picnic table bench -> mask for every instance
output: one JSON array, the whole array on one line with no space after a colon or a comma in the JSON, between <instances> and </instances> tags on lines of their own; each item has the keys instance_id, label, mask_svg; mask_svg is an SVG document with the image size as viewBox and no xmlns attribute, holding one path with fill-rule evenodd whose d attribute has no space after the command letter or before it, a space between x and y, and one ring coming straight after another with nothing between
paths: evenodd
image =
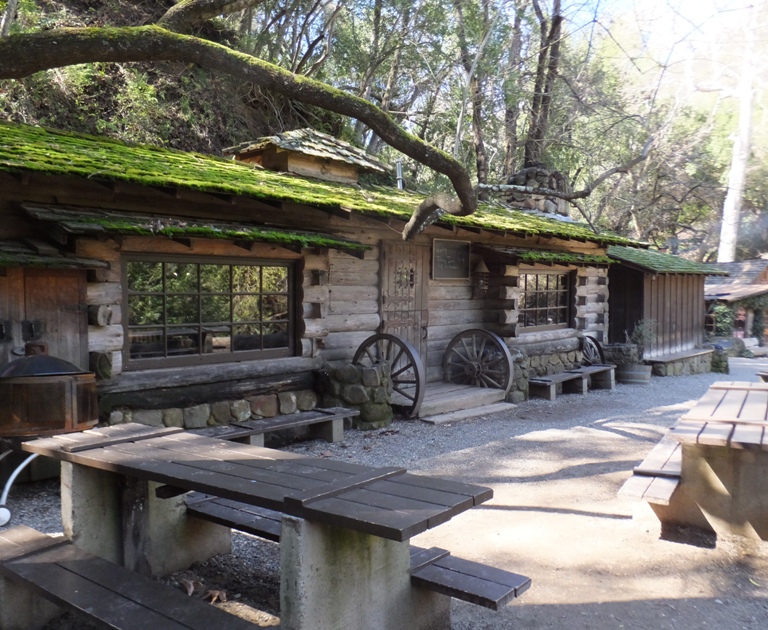
<instances>
[{"instance_id":1,"label":"picnic table bench","mask_svg":"<svg viewBox=\"0 0 768 630\"><path fill-rule=\"evenodd\" d=\"M450 624L450 598L445 595L462 571L455 568L460 560L440 558L435 571L418 570L418 579L435 583L434 590L413 586L409 539L492 497L490 488L408 473L402 468L377 468L323 458L317 458L169 429L125 424L23 442L22 449L62 460L62 515L66 534L81 548L133 570L154 574L169 573L228 549L230 528L188 517L181 492L196 491L280 513L282 623L297 630L329 630L341 627L375 627L382 630L420 630ZM506 589L496 604L527 589L527 579L519 575L511 586L509 575L496 584ZM446 576L441 580L424 576L436 571Z\"/></svg>"},{"instance_id":2,"label":"picnic table bench","mask_svg":"<svg viewBox=\"0 0 768 630\"><path fill-rule=\"evenodd\" d=\"M661 522L699 528L716 534L733 535L768 541L768 494L764 481L768 474L768 383L756 382L720 381L713 384L699 401L673 425L668 435L635 471L619 492L628 496L638 496L649 503Z\"/></svg>"},{"instance_id":3,"label":"picnic table bench","mask_svg":"<svg viewBox=\"0 0 768 630\"><path fill-rule=\"evenodd\" d=\"M449 551L436 548L427 550L411 545L410 550L411 565L410 569L412 585L423 588L496 610L522 594L531 586L530 578L480 563L451 556ZM277 511L260 508L202 493L192 492L185 497L188 513L193 516L280 543L283 516Z\"/></svg>"},{"instance_id":4,"label":"picnic table bench","mask_svg":"<svg viewBox=\"0 0 768 630\"><path fill-rule=\"evenodd\" d=\"M337 442L343 440L344 419L360 416L360 410L340 407L318 408L313 410L282 415L269 418L264 418L233 422L227 425L190 430L195 434L246 443L257 446L264 446L265 434L278 431L306 427L310 427L311 436L324 439L329 442Z\"/></svg>"},{"instance_id":5,"label":"picnic table bench","mask_svg":"<svg viewBox=\"0 0 768 630\"><path fill-rule=\"evenodd\" d=\"M257 626L199 599L192 598L176 589L84 551L62 536L50 536L23 525L0 531L0 574L31 588L33 592L54 604L79 613L85 619L115 630L136 630L140 628L156 628L160 630L208 630L212 628L225 628L229 630L252 630ZM27 617L17 618L6 614L14 608L8 605L9 599L22 596L18 593L4 592L4 611L0 613L0 626L6 630L30 630L35 622Z\"/></svg>"},{"instance_id":6,"label":"picnic table bench","mask_svg":"<svg viewBox=\"0 0 768 630\"><path fill-rule=\"evenodd\" d=\"M663 505L669 505L671 499L680 484L682 461L682 454L680 443L666 434L654 447L640 465L634 468L632 476L625 482L619 492L621 496L640 499L652 504Z\"/></svg>"}]
</instances>

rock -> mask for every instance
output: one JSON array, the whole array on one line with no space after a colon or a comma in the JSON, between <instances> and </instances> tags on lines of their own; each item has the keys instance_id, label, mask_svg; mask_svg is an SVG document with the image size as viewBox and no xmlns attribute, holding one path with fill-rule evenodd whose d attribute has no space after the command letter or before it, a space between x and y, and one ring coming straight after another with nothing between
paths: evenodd
<instances>
[{"instance_id":1,"label":"rock","mask_svg":"<svg viewBox=\"0 0 768 630\"><path fill-rule=\"evenodd\" d=\"M207 426L210 415L210 405L206 404L201 404L183 409L184 427L188 429L203 428Z\"/></svg>"},{"instance_id":2,"label":"rock","mask_svg":"<svg viewBox=\"0 0 768 630\"><path fill-rule=\"evenodd\" d=\"M136 410L133 415L133 422L151 426L159 427L163 426L163 414L161 410Z\"/></svg>"}]
</instances>

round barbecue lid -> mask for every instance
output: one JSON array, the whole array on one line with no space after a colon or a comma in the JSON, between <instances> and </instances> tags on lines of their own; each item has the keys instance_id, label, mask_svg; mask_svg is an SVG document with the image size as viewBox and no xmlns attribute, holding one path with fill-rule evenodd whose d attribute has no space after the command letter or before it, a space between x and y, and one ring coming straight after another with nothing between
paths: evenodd
<instances>
[{"instance_id":1,"label":"round barbecue lid","mask_svg":"<svg viewBox=\"0 0 768 630\"><path fill-rule=\"evenodd\" d=\"M0 369L0 379L7 378L38 376L69 375L82 374L86 373L75 365L69 362L59 358L43 354L39 354L17 359L8 363Z\"/></svg>"}]
</instances>

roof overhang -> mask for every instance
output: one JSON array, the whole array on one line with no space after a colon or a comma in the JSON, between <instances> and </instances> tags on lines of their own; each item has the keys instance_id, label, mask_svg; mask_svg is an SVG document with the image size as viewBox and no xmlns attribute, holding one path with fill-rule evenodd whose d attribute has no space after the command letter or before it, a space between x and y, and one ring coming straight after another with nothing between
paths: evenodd
<instances>
[{"instance_id":1,"label":"roof overhang","mask_svg":"<svg viewBox=\"0 0 768 630\"><path fill-rule=\"evenodd\" d=\"M648 249L641 249L632 247L611 245L607 248L608 257L630 268L646 273L657 275L695 275L704 276L727 275L727 272L713 269L707 264L690 261L678 256Z\"/></svg>"},{"instance_id":2,"label":"roof overhang","mask_svg":"<svg viewBox=\"0 0 768 630\"><path fill-rule=\"evenodd\" d=\"M719 301L729 303L737 302L754 297L760 296L768 293L768 284L744 284L740 285L717 285L707 288L705 294L705 300L710 301Z\"/></svg>"},{"instance_id":3,"label":"roof overhang","mask_svg":"<svg viewBox=\"0 0 768 630\"><path fill-rule=\"evenodd\" d=\"M513 247L479 245L474 248L475 253L488 257L500 262L507 262L513 264L571 265L582 266L607 266L613 262L608 256L538 249L529 249Z\"/></svg>"},{"instance_id":4,"label":"roof overhang","mask_svg":"<svg viewBox=\"0 0 768 630\"><path fill-rule=\"evenodd\" d=\"M237 243L249 243L257 242L273 244L295 249L315 247L334 249L362 258L369 246L359 242L332 235L317 232L301 231L255 224L220 221L209 221L199 218L173 217L128 213L100 209L23 203L22 208L33 218L55 225L64 235L83 236L127 235L161 237L176 239L202 238L230 240Z\"/></svg>"},{"instance_id":5,"label":"roof overhang","mask_svg":"<svg viewBox=\"0 0 768 630\"><path fill-rule=\"evenodd\" d=\"M109 268L109 263L102 261L77 257L63 252L48 243L34 239L25 240L0 240L0 267L29 267L59 269L92 269Z\"/></svg>"}]
</instances>

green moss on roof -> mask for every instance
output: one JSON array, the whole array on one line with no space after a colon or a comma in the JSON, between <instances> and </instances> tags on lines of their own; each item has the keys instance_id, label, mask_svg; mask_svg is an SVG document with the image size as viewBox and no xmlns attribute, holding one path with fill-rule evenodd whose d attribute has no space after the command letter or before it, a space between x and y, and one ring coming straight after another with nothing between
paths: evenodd
<instances>
[{"instance_id":1,"label":"green moss on roof","mask_svg":"<svg viewBox=\"0 0 768 630\"><path fill-rule=\"evenodd\" d=\"M512 254L520 261L530 263L559 264L587 264L591 265L598 264L610 264L615 261L608 256L563 252L557 252L538 250L513 250L509 249L508 253Z\"/></svg>"},{"instance_id":2,"label":"green moss on roof","mask_svg":"<svg viewBox=\"0 0 768 630\"><path fill-rule=\"evenodd\" d=\"M362 214L407 220L424 197L409 192L390 189L366 189L268 171L221 158L150 146L132 145L115 140L0 121L0 170L15 172L31 171L41 173L84 177L98 181L126 181L147 186L176 187L215 193L245 196L263 200L300 203L331 210L344 209ZM633 244L632 240L610 234L596 235L589 227L582 224L557 220L483 203L477 212L467 217L444 216L440 221L452 225L501 231L522 235L535 235L621 245Z\"/></svg>"},{"instance_id":3,"label":"green moss on roof","mask_svg":"<svg viewBox=\"0 0 768 630\"><path fill-rule=\"evenodd\" d=\"M86 234L103 233L127 235L164 236L171 238L193 237L263 242L284 245L299 245L303 247L326 247L360 254L371 247L356 241L319 233L282 229L271 229L253 225L224 222L195 221L155 216L127 214L108 211L98 211L24 204L25 210L36 219L53 222L67 232L74 234Z\"/></svg>"},{"instance_id":4,"label":"green moss on roof","mask_svg":"<svg viewBox=\"0 0 768 630\"><path fill-rule=\"evenodd\" d=\"M656 251L623 246L610 246L607 251L608 255L612 258L619 261L654 273L671 274L723 275L722 273L705 264L687 260L678 256L663 253Z\"/></svg>"}]
</instances>

